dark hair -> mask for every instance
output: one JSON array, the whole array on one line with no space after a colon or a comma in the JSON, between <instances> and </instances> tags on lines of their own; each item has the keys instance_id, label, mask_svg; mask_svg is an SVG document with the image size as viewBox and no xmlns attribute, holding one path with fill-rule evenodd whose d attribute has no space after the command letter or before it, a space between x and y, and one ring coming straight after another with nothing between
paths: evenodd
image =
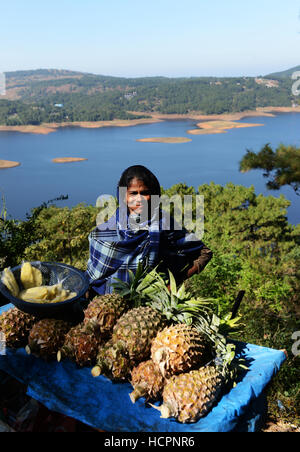
<instances>
[{"instance_id":1,"label":"dark hair","mask_svg":"<svg viewBox=\"0 0 300 452\"><path fill-rule=\"evenodd\" d=\"M158 180L154 174L144 166L140 165L129 166L126 170L124 170L119 181L118 186L118 190L120 186L121 187L129 187L132 179L135 178L142 181L149 189L151 195L161 195L160 185Z\"/></svg>"}]
</instances>

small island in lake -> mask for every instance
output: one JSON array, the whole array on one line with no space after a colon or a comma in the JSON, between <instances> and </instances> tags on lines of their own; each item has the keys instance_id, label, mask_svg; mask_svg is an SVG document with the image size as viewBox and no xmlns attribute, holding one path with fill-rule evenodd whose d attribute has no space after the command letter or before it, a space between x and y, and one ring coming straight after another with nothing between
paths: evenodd
<instances>
[{"instance_id":1,"label":"small island in lake","mask_svg":"<svg viewBox=\"0 0 300 452\"><path fill-rule=\"evenodd\" d=\"M226 133L230 129L240 128L253 127L263 126L265 124L249 123L238 123L234 121L218 120L211 120L213 121L208 121L197 123L198 128L189 130L188 129L187 133L195 135L206 134L211 134Z\"/></svg>"},{"instance_id":2,"label":"small island in lake","mask_svg":"<svg viewBox=\"0 0 300 452\"><path fill-rule=\"evenodd\" d=\"M0 160L0 169L5 169L14 167L19 166L20 166L20 162L11 161L7 160Z\"/></svg>"},{"instance_id":3,"label":"small island in lake","mask_svg":"<svg viewBox=\"0 0 300 452\"><path fill-rule=\"evenodd\" d=\"M87 158L71 157L62 157L58 158L54 158L52 161L52 162L57 163L68 163L82 161L88 160Z\"/></svg>"},{"instance_id":4,"label":"small island in lake","mask_svg":"<svg viewBox=\"0 0 300 452\"><path fill-rule=\"evenodd\" d=\"M184 143L192 141L191 139L183 137L151 137L153 138L148 138L138 139L135 141L144 142L163 143Z\"/></svg>"}]
</instances>

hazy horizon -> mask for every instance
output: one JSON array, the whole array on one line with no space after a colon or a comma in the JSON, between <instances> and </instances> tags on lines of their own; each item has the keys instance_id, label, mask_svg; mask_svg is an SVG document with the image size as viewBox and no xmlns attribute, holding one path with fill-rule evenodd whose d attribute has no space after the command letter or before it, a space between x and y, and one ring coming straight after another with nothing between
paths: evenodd
<instances>
[{"instance_id":1,"label":"hazy horizon","mask_svg":"<svg viewBox=\"0 0 300 452\"><path fill-rule=\"evenodd\" d=\"M16 69L13 71L4 71L7 72L31 71L46 70L50 70L48 71L54 70L74 72L85 74L97 75L107 77L130 78L145 78L149 77L150 78L154 77L173 78L188 78L209 77L213 77L220 78L224 77L228 78L243 77L254 77L265 76L273 73L277 73L296 68L300 68L300 64L292 67L286 67L270 72L253 74L251 75L245 75L237 74L229 76L223 76L221 75L217 76L213 74L199 75L189 75L189 74L178 76L168 76L159 74L155 75L131 76L114 75L110 74L99 73L77 70L71 69L64 67L59 68L57 67L35 67L24 69L22 68Z\"/></svg>"},{"instance_id":2,"label":"hazy horizon","mask_svg":"<svg viewBox=\"0 0 300 452\"><path fill-rule=\"evenodd\" d=\"M267 0L241 4L236 0L215 0L211 2L168 0L146 3L136 0L106 2L99 0L74 1L68 0L45 2L16 0L10 3L3 3L1 7L2 22L0 32L1 45L0 56L0 72L46 68L61 69L119 77L200 77L207 76L216 77L259 76L291 68L300 64L297 52L300 36L299 12L300 6L298 0L291 0L284 4L279 0Z\"/></svg>"}]
</instances>

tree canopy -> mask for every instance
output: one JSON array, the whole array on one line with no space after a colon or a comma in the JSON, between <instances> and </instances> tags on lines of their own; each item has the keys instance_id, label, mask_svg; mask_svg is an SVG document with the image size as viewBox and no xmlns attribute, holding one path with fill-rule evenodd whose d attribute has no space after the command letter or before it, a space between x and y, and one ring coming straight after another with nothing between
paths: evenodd
<instances>
[{"instance_id":1,"label":"tree canopy","mask_svg":"<svg viewBox=\"0 0 300 452\"><path fill-rule=\"evenodd\" d=\"M220 114L230 112L239 112L256 109L257 107L284 106L290 107L293 103L297 104L299 99L292 94L292 79L278 78L272 86L268 85L269 79L257 79L253 77L183 77L179 78L151 77L131 78L113 77L64 71L41 70L39 71L22 71L6 73L7 85L7 97L0 100L0 124L15 125L81 121L96 121L116 119L132 119L136 117L134 112L145 113L158 112L164 114L186 114L197 111L206 114Z\"/></svg>"},{"instance_id":2,"label":"tree canopy","mask_svg":"<svg viewBox=\"0 0 300 452\"><path fill-rule=\"evenodd\" d=\"M263 176L268 178L266 185L269 189L278 190L284 185L288 185L293 188L297 195L300 195L300 148L293 146L285 146L282 144L274 151L268 143L258 153L248 150L240 163L240 172L246 172L255 169L261 169L264 171Z\"/></svg>"}]
</instances>

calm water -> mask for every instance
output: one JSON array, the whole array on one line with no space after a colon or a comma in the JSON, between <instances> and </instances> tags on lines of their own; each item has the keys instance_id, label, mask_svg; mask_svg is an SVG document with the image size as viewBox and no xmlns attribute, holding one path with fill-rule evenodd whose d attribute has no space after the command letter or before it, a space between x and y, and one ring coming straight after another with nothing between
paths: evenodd
<instances>
[{"instance_id":1,"label":"calm water","mask_svg":"<svg viewBox=\"0 0 300 452\"><path fill-rule=\"evenodd\" d=\"M300 114L280 114L273 118L264 117L246 118L240 122L262 123L265 127L258 127L230 130L226 134L194 136L186 133L188 129L194 128L195 121L168 121L154 124L120 128L113 127L98 129L66 128L47 135L24 134L13 132L0 132L0 159L12 160L21 162L21 166L0 171L0 194L5 196L7 211L12 217L23 219L30 209L39 205L43 202L61 195L69 195L69 200L57 202L59 206L72 206L82 202L95 205L98 195L106 193L115 195L115 188L121 173L126 167L135 164L144 164L156 174L162 186L167 188L179 182L184 182L197 188L200 184L213 182L223 185L229 182L249 186L254 185L256 193L277 196L282 192L291 202L288 212L289 221L293 224L300 223L300 197L296 196L291 187L285 187L278 192L267 191L261 171L252 171L246 174L241 174L238 169L239 163L247 148L257 152L268 142L274 147L282 143L300 147ZM136 142L136 139L159 136L186 136L192 139L190 143L179 144L149 143ZM54 157L86 157L87 161L64 164L51 163Z\"/></svg>"}]
</instances>

